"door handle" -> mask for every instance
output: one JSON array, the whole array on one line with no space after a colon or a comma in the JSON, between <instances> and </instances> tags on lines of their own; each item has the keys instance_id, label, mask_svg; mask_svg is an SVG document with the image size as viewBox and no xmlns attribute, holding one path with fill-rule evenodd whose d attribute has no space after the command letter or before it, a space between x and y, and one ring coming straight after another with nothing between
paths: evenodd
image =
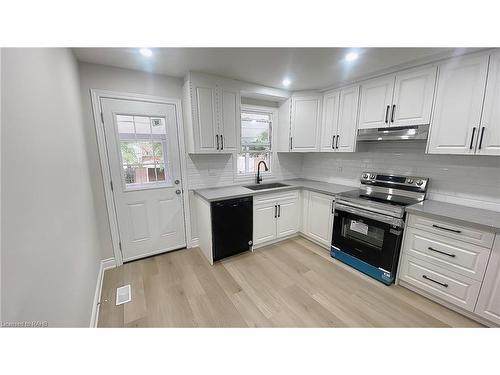
<instances>
[{"instance_id":1,"label":"door handle","mask_svg":"<svg viewBox=\"0 0 500 375\"><path fill-rule=\"evenodd\" d=\"M481 130L480 141L479 140L479 145L478 149L481 149L482 145L483 138L485 127L483 126Z\"/></svg>"},{"instance_id":2,"label":"door handle","mask_svg":"<svg viewBox=\"0 0 500 375\"><path fill-rule=\"evenodd\" d=\"M335 144L335 135L333 135L332 138L332 146L331 144L333 150L334 148L335 150L334 142Z\"/></svg>"},{"instance_id":3,"label":"door handle","mask_svg":"<svg viewBox=\"0 0 500 375\"><path fill-rule=\"evenodd\" d=\"M221 141L221 150L225 149L224 148L224 146L223 135L220 135Z\"/></svg>"},{"instance_id":4,"label":"door handle","mask_svg":"<svg viewBox=\"0 0 500 375\"><path fill-rule=\"evenodd\" d=\"M394 121L394 117L396 105L394 104L392 108L391 119L391 123L395 122Z\"/></svg>"},{"instance_id":5,"label":"door handle","mask_svg":"<svg viewBox=\"0 0 500 375\"><path fill-rule=\"evenodd\" d=\"M178 189L174 192L178 195L182 194L181 193L181 190L179 189Z\"/></svg>"},{"instance_id":6,"label":"door handle","mask_svg":"<svg viewBox=\"0 0 500 375\"><path fill-rule=\"evenodd\" d=\"M390 108L390 106L389 104L386 108L385 121L385 123L388 123L388 116Z\"/></svg>"},{"instance_id":7,"label":"door handle","mask_svg":"<svg viewBox=\"0 0 500 375\"><path fill-rule=\"evenodd\" d=\"M217 150L219 150L219 136L217 133L216 138L217 146Z\"/></svg>"},{"instance_id":8,"label":"door handle","mask_svg":"<svg viewBox=\"0 0 500 375\"><path fill-rule=\"evenodd\" d=\"M338 149L339 135L337 135L336 144L336 149Z\"/></svg>"},{"instance_id":9,"label":"door handle","mask_svg":"<svg viewBox=\"0 0 500 375\"><path fill-rule=\"evenodd\" d=\"M274 206L275 211L274 214L274 218L277 218L277 205Z\"/></svg>"},{"instance_id":10,"label":"door handle","mask_svg":"<svg viewBox=\"0 0 500 375\"><path fill-rule=\"evenodd\" d=\"M280 217L281 211L281 206L280 205L276 206L278 207L278 219Z\"/></svg>"},{"instance_id":11,"label":"door handle","mask_svg":"<svg viewBox=\"0 0 500 375\"><path fill-rule=\"evenodd\" d=\"M440 229L456 233L461 233L461 230L457 230L444 227L434 224L432 226L438 229Z\"/></svg>"},{"instance_id":12,"label":"door handle","mask_svg":"<svg viewBox=\"0 0 500 375\"><path fill-rule=\"evenodd\" d=\"M180 179L179 181L178 179L174 181L174 184L178 185L180 183Z\"/></svg>"},{"instance_id":13,"label":"door handle","mask_svg":"<svg viewBox=\"0 0 500 375\"><path fill-rule=\"evenodd\" d=\"M476 127L473 127L473 131L472 133L470 145L469 149L472 150L473 146L473 142L476 129Z\"/></svg>"},{"instance_id":14,"label":"door handle","mask_svg":"<svg viewBox=\"0 0 500 375\"><path fill-rule=\"evenodd\" d=\"M438 250L431 247L428 247L428 250L430 250L447 256L455 258L457 256L454 254L452 254Z\"/></svg>"}]
</instances>

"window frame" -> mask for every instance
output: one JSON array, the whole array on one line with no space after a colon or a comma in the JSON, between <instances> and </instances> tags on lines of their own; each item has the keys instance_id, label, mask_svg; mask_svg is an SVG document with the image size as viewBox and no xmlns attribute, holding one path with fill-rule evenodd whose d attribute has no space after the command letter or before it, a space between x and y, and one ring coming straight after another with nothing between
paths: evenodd
<instances>
[{"instance_id":1,"label":"window frame","mask_svg":"<svg viewBox=\"0 0 500 375\"><path fill-rule=\"evenodd\" d=\"M276 146L276 140L278 120L278 108L245 104L241 104L240 109L240 120L241 118L241 113L246 111L251 112L266 114L270 115L271 129L271 149L269 152L270 156L269 171L261 171L261 176L268 180L275 180L276 178L275 172ZM239 183L246 182L255 181L256 172L247 173L242 175L238 173L237 157L241 150L241 120L239 124L240 128L237 150L233 154L233 159L234 181Z\"/></svg>"}]
</instances>

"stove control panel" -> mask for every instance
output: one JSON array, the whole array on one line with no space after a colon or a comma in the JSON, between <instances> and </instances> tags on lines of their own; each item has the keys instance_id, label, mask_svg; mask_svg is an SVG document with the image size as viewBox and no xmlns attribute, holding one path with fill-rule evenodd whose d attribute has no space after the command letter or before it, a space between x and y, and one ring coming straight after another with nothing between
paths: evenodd
<instances>
[{"instance_id":1,"label":"stove control panel","mask_svg":"<svg viewBox=\"0 0 500 375\"><path fill-rule=\"evenodd\" d=\"M406 189L416 189L420 191L425 191L428 183L428 178L409 176L405 176L386 174L377 173L371 172L363 172L361 175L361 183L370 185L390 187Z\"/></svg>"}]
</instances>

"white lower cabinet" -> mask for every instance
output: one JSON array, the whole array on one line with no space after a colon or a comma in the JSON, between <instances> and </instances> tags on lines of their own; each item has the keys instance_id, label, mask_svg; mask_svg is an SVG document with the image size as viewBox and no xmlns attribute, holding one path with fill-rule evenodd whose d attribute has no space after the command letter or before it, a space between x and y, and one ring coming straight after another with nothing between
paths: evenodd
<instances>
[{"instance_id":1,"label":"white lower cabinet","mask_svg":"<svg viewBox=\"0 0 500 375\"><path fill-rule=\"evenodd\" d=\"M486 272L479 295L478 301L475 309L475 313L488 320L500 325L500 236L497 235L489 261Z\"/></svg>"},{"instance_id":2,"label":"white lower cabinet","mask_svg":"<svg viewBox=\"0 0 500 375\"><path fill-rule=\"evenodd\" d=\"M484 318L494 324L500 324L500 236L488 231L465 225L459 225L454 222L417 215L410 214L407 221L399 267L398 280L404 286L413 287L416 292L421 291L428 296L436 297L437 301L443 301L456 306L470 313L474 316Z\"/></svg>"},{"instance_id":3,"label":"white lower cabinet","mask_svg":"<svg viewBox=\"0 0 500 375\"><path fill-rule=\"evenodd\" d=\"M303 205L304 209L303 218L304 222L302 228L304 235L321 245L329 249L331 245L333 222L333 213L334 197L325 194L309 191L305 191L303 197Z\"/></svg>"},{"instance_id":4,"label":"white lower cabinet","mask_svg":"<svg viewBox=\"0 0 500 375\"><path fill-rule=\"evenodd\" d=\"M295 234L299 231L300 209L299 190L276 193L265 194L254 197L253 222L253 244L254 246L270 242L274 240Z\"/></svg>"}]
</instances>

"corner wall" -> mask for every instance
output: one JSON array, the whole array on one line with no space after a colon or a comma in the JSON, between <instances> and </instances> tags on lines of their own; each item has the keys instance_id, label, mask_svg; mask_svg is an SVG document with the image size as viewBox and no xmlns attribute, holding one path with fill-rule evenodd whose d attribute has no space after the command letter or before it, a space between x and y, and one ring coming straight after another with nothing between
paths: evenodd
<instances>
[{"instance_id":1,"label":"corner wall","mask_svg":"<svg viewBox=\"0 0 500 375\"><path fill-rule=\"evenodd\" d=\"M1 273L2 321L7 322L32 321L46 321L49 327L60 326L89 326L101 255L95 218L94 200L89 183L90 169L83 125L77 63L70 50L61 48L41 48L37 49L3 49L1 59L2 122L1 157L2 185L1 197L2 235Z\"/></svg>"}]
</instances>

